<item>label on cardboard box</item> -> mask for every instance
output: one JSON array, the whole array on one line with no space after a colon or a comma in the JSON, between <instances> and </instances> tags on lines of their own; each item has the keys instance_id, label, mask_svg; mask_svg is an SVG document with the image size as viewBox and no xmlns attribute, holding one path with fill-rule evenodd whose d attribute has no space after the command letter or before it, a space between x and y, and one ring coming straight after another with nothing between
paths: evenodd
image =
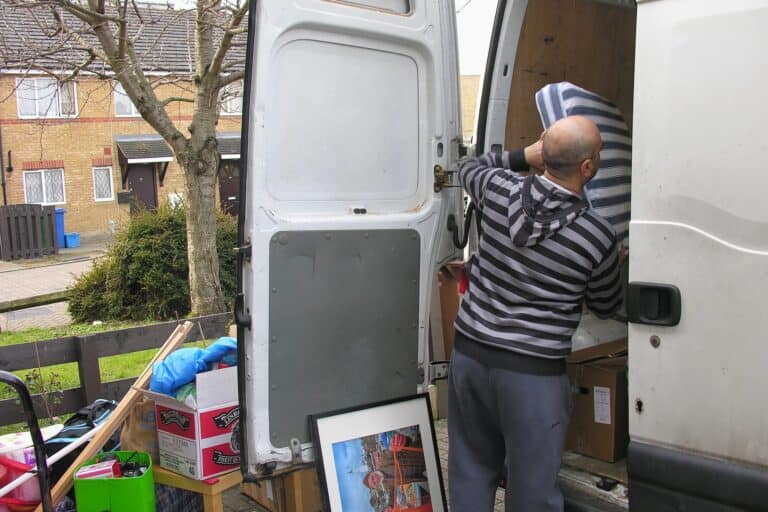
<instances>
[{"instance_id":1,"label":"label on cardboard box","mask_svg":"<svg viewBox=\"0 0 768 512\"><path fill-rule=\"evenodd\" d=\"M194 479L197 477L197 466L195 458L189 459L169 452L161 451L160 454L160 465L164 468L168 469L182 475L184 475Z\"/></svg>"},{"instance_id":2,"label":"label on cardboard box","mask_svg":"<svg viewBox=\"0 0 768 512\"><path fill-rule=\"evenodd\" d=\"M240 453L232 449L231 443L228 442L202 449L203 471L204 478L216 474L238 468L240 465Z\"/></svg>"},{"instance_id":3,"label":"label on cardboard box","mask_svg":"<svg viewBox=\"0 0 768 512\"><path fill-rule=\"evenodd\" d=\"M595 423L611 425L611 392L609 387L594 386L593 390L594 406L594 419Z\"/></svg>"},{"instance_id":4,"label":"label on cardboard box","mask_svg":"<svg viewBox=\"0 0 768 512\"><path fill-rule=\"evenodd\" d=\"M200 414L200 419L201 437L203 439L231 433L233 429L238 422L240 415L240 410L238 405L232 405L208 411Z\"/></svg>"},{"instance_id":5,"label":"label on cardboard box","mask_svg":"<svg viewBox=\"0 0 768 512\"><path fill-rule=\"evenodd\" d=\"M165 452L173 453L181 457L194 460L197 458L197 442L189 440L168 434L164 432L158 432L158 446L161 454Z\"/></svg>"},{"instance_id":6,"label":"label on cardboard box","mask_svg":"<svg viewBox=\"0 0 768 512\"><path fill-rule=\"evenodd\" d=\"M195 439L195 419L194 414L185 412L156 404L156 422L159 430L190 439Z\"/></svg>"}]
</instances>

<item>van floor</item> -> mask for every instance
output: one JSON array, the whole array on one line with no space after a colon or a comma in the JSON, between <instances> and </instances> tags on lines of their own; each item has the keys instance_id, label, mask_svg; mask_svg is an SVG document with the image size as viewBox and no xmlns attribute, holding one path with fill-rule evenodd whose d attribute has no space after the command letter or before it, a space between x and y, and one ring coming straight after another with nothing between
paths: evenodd
<instances>
[{"instance_id":1,"label":"van floor","mask_svg":"<svg viewBox=\"0 0 768 512\"><path fill-rule=\"evenodd\" d=\"M566 512L620 512L628 510L628 479L626 459L622 459L614 463L609 463L571 452L566 452L563 457L563 462L559 477L559 483L566 500Z\"/></svg>"}]
</instances>

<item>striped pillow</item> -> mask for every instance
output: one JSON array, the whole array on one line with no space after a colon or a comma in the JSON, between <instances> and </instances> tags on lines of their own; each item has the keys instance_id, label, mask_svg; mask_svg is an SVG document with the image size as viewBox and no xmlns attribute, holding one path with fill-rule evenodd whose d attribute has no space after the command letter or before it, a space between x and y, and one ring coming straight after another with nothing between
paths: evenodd
<instances>
[{"instance_id":1,"label":"striped pillow","mask_svg":"<svg viewBox=\"0 0 768 512\"><path fill-rule=\"evenodd\" d=\"M561 118L573 115L582 115L594 121L600 130L603 142L600 169L596 177L586 185L585 196L592 209L608 221L615 229L618 241L624 246L628 245L628 234L630 215L631 167L631 153L632 149L630 133L621 111L611 101L568 82L547 85L537 92L535 97L540 116L545 129Z\"/></svg>"}]
</instances>

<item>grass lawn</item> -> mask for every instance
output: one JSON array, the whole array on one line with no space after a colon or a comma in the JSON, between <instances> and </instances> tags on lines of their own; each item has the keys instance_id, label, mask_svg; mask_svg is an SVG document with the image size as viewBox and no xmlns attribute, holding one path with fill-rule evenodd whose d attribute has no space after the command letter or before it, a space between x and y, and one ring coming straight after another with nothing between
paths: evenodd
<instances>
[{"instance_id":1,"label":"grass lawn","mask_svg":"<svg viewBox=\"0 0 768 512\"><path fill-rule=\"evenodd\" d=\"M25 381L33 394L39 393L44 389L50 393L49 404L51 412L56 417L59 413L56 409L57 398L55 392L80 387L77 363L72 362L37 369L24 370L13 372ZM4 346L37 341L45 341L68 336L80 335L122 329L150 323L105 322L101 325L79 324L58 328L44 329L38 328L22 331L0 333L0 346ZM144 369L157 351L157 348L143 351L101 358L99 362L101 381L105 382L138 376ZM18 394L6 384L0 384L0 399L15 398ZM0 426L0 434L26 430L26 424ZM200 341L184 345L187 347L204 347L211 341ZM41 426L56 422L48 419L40 419ZM58 422L64 421L67 416L60 416Z\"/></svg>"}]
</instances>

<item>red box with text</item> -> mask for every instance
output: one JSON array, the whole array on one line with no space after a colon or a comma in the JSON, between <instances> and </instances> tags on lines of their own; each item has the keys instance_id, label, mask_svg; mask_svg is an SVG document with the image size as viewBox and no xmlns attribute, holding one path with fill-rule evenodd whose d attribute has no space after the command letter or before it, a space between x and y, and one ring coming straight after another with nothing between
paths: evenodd
<instances>
[{"instance_id":1,"label":"red box with text","mask_svg":"<svg viewBox=\"0 0 768 512\"><path fill-rule=\"evenodd\" d=\"M192 407L167 395L146 391L144 393L155 401L160 466L193 479L203 480L240 468L239 427L239 409L237 391L237 367L232 367L198 374L196 378L196 405Z\"/></svg>"}]
</instances>

